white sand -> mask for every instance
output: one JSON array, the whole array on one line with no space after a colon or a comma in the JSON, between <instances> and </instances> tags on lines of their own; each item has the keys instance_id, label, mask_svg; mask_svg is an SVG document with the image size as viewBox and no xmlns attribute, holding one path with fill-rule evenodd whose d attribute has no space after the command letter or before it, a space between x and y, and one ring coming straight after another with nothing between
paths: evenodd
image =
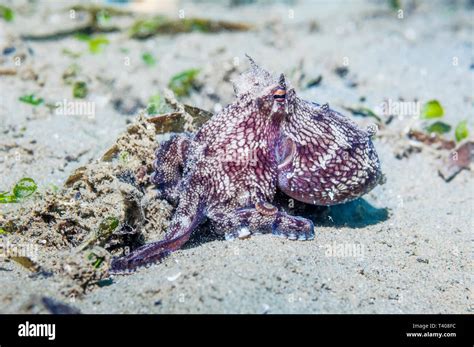
<instances>
[{"instance_id":1,"label":"white sand","mask_svg":"<svg viewBox=\"0 0 474 347\"><path fill-rule=\"evenodd\" d=\"M215 102L205 93L216 93L224 105L232 99L232 85L221 80L226 68L237 56L242 63L246 52L268 69L285 72L292 79L291 71L303 58L306 80L323 75L321 86L305 90L295 87L303 97L319 102L328 102L335 108L358 105L360 96L366 97L366 107L375 108L387 99L425 102L437 98L445 109L444 121L454 125L462 119L468 119L470 130L474 132L472 113L473 97L473 9L464 4L450 9L445 1L425 1L412 11L405 10L403 20L383 2L355 1L319 1L293 5L253 5L228 9L216 4L182 4L188 16L203 15L221 19L249 21L259 26L257 32L209 34L194 33L170 37L162 36L143 41L128 40L120 34L108 34L111 43L100 56L86 54L76 60L90 80L91 99L97 102L95 119L54 115L45 107L35 109L17 101L19 96L34 92L54 102L70 96L70 87L63 87L61 75L74 60L60 53L63 48L86 51L85 45L72 38L43 42L28 42L34 51L34 66L46 83L42 88L36 82L5 76L0 77L0 126L17 129L2 133L0 140L0 190L7 190L19 177L32 176L44 190L51 184L59 185L75 168L94 159L111 144L132 116L120 115L112 106L111 99L118 96L147 103L148 98L163 88L172 75L186 68L201 67L208 77L204 78L205 91L190 96L188 103L212 110ZM115 277L112 285L96 289L72 303L62 296L57 283L47 278L31 278L24 269L10 262L0 262L0 312L19 312L33 293L41 293L72 304L87 313L369 313L465 313L473 311L472 290L473 172L464 171L448 184L438 176L439 158L428 149L400 161L394 155L398 132L411 121L409 117L393 122L375 143L387 180L360 201L331 209L330 219L316 220L316 239L308 242L286 241L268 235L233 241L214 240L190 245L172 255L163 263L124 277ZM140 59L143 51L151 51L159 59L155 68L148 68ZM14 150L7 152L1 148L10 142L34 151L33 156L21 150L18 161ZM2 24L0 29L12 32L36 30L18 23ZM333 73L334 68L343 64L347 56L349 73L344 80ZM344 254L329 255L329 246L348 246ZM309 32L310 21L316 21L320 30ZM67 162L64 157L81 155L76 162ZM123 66L125 56L131 56L132 66ZM365 126L371 119L354 118L359 123ZM348 80L358 82L357 88L347 87ZM22 137L16 137L21 127L27 127ZM130 53L122 53L119 48L128 48ZM115 81L108 86L103 80Z\"/></svg>"}]
</instances>

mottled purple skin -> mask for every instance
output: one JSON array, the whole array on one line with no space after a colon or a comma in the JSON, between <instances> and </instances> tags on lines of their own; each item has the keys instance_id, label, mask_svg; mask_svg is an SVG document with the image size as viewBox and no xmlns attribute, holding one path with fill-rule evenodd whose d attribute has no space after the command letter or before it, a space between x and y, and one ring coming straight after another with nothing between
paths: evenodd
<instances>
[{"instance_id":1,"label":"mottled purple skin","mask_svg":"<svg viewBox=\"0 0 474 347\"><path fill-rule=\"evenodd\" d=\"M188 240L193 229L207 217L217 232L225 234L226 238L245 237L256 232L273 234L293 240L308 240L314 238L314 228L311 220L288 215L271 204L278 188L297 200L318 205L328 205L345 202L366 193L376 185L380 177L379 162L370 139L371 132L362 131L354 124L327 106L322 106L299 99L293 89L288 90L283 75L277 80L251 60L252 68L236 82L237 100L207 122L194 137L183 135L173 137L158 149L152 181L159 187L161 196L178 204L165 240L143 246L124 257L113 260L110 271L114 273L125 272L160 260L169 253L178 249Z\"/></svg>"},{"instance_id":2,"label":"mottled purple skin","mask_svg":"<svg viewBox=\"0 0 474 347\"><path fill-rule=\"evenodd\" d=\"M269 232L293 239L309 239L314 237L314 229L311 220L291 216L271 205L276 192L278 179L276 147L281 137L281 124L286 115L286 87L283 75L276 85L265 87L257 97L250 91L239 95L239 99L208 121L192 139L175 138L166 144L164 148L170 155L165 155L154 167L163 166L152 178L155 183L162 186L170 197L175 198L179 192L179 201L165 240L156 242L143 246L124 257L113 260L110 271L116 273L131 270L158 261L171 252L181 247L189 238L192 231L205 217L209 218L217 231L225 234L227 238L248 236L251 232ZM181 159L184 152L187 159ZM180 170L183 178L179 181Z\"/></svg>"},{"instance_id":3,"label":"mottled purple skin","mask_svg":"<svg viewBox=\"0 0 474 347\"><path fill-rule=\"evenodd\" d=\"M356 124L337 112L330 109L328 105L320 105L300 99L295 95L294 90L290 90L287 95L290 110L285 121L282 125L282 135L276 150L279 158L278 177L278 186L286 195L306 203L317 205L331 205L343 203L357 198L374 188L379 182L381 177L380 164L370 137L374 134L375 129L369 128L365 131L358 128Z\"/></svg>"}]
</instances>

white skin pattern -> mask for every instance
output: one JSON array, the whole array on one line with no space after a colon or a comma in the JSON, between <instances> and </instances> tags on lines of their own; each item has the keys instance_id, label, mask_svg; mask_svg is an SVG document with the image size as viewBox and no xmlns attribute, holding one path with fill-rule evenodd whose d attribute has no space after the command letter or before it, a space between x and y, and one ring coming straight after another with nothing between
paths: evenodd
<instances>
[{"instance_id":1,"label":"white skin pattern","mask_svg":"<svg viewBox=\"0 0 474 347\"><path fill-rule=\"evenodd\" d=\"M259 67L251 59L251 68L235 81L237 100L212 117L195 135L179 135L172 138L158 149L152 180L160 188L161 196L178 204L165 239L141 247L124 257L116 259L111 263L111 272L120 273L160 260L169 253L178 249L188 240L191 233L205 218L209 218L216 232L225 234L226 238L247 237L253 233L270 233L292 240L308 240L314 238L314 227L310 220L289 215L272 205L277 188L291 197L310 204L327 205L345 202L361 196L373 188L379 181L381 176L379 160L370 139L373 130L362 130L349 120L326 105L321 106L298 98L294 90L288 87L283 75L278 79Z\"/></svg>"}]
</instances>

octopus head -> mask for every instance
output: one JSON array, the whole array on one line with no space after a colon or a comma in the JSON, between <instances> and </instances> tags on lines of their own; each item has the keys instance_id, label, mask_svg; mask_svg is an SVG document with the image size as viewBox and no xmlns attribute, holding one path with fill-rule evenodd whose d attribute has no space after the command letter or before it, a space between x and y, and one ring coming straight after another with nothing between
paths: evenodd
<instances>
[{"instance_id":1,"label":"octopus head","mask_svg":"<svg viewBox=\"0 0 474 347\"><path fill-rule=\"evenodd\" d=\"M290 87L283 74L277 77L266 70L257 65L253 59L247 55L250 63L250 68L233 81L234 87L237 97L250 100L257 100L259 104L259 107L276 112L286 111L288 107L287 91L291 88Z\"/></svg>"},{"instance_id":2,"label":"octopus head","mask_svg":"<svg viewBox=\"0 0 474 347\"><path fill-rule=\"evenodd\" d=\"M256 97L257 102L261 110L267 110L274 114L281 114L286 113L288 109L287 90L287 85L285 79L285 77L282 73L277 83L266 88L261 91Z\"/></svg>"}]
</instances>

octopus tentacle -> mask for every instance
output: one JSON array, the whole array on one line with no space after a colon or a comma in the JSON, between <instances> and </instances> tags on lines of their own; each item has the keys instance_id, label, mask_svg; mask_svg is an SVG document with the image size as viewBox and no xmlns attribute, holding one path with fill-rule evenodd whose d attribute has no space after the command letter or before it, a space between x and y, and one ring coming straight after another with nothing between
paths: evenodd
<instances>
[{"instance_id":1,"label":"octopus tentacle","mask_svg":"<svg viewBox=\"0 0 474 347\"><path fill-rule=\"evenodd\" d=\"M171 222L168 232L164 240L147 244L135 250L126 256L113 259L110 267L109 272L113 274L119 274L133 271L139 267L144 266L161 261L166 256L182 247L189 239L192 232L200 222L204 219L202 199L197 193L197 191L188 189L180 200L179 204Z\"/></svg>"},{"instance_id":2,"label":"octopus tentacle","mask_svg":"<svg viewBox=\"0 0 474 347\"><path fill-rule=\"evenodd\" d=\"M221 233L225 234L226 239L245 238L256 233L272 233L277 236L287 238L290 240L310 240L314 238L314 226L311 220L305 218L292 216L283 211L279 211L275 206L267 202L262 202L253 207L242 208L226 213L217 213L210 216L213 226Z\"/></svg>"},{"instance_id":3,"label":"octopus tentacle","mask_svg":"<svg viewBox=\"0 0 474 347\"><path fill-rule=\"evenodd\" d=\"M159 148L155 151L155 160L153 163L154 172L150 178L151 182L155 184L158 188L158 197L166 199L172 203L177 204L180 190L179 185L183 175L183 170L186 163L188 150L191 146L192 138L187 134L178 134L180 135L175 135L168 140L162 143Z\"/></svg>"}]
</instances>

